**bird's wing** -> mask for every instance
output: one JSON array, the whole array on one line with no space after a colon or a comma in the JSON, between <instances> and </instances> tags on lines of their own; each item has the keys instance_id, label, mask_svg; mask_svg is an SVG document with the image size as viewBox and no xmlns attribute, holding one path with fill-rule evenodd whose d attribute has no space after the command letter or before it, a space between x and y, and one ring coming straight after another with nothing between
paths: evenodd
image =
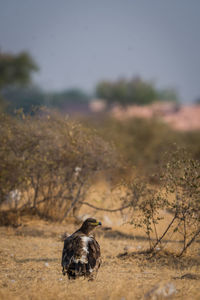
<instances>
[{"instance_id":1,"label":"bird's wing","mask_svg":"<svg viewBox=\"0 0 200 300\"><path fill-rule=\"evenodd\" d=\"M71 262L73 260L80 256L80 253L82 249L81 238L79 235L74 234L65 239L64 244L62 255L62 258L61 265L67 269Z\"/></svg>"},{"instance_id":2,"label":"bird's wing","mask_svg":"<svg viewBox=\"0 0 200 300\"><path fill-rule=\"evenodd\" d=\"M101 256L100 247L97 241L93 238L92 237L88 243L88 262L90 270L98 270L99 266L100 268L101 260Z\"/></svg>"}]
</instances>

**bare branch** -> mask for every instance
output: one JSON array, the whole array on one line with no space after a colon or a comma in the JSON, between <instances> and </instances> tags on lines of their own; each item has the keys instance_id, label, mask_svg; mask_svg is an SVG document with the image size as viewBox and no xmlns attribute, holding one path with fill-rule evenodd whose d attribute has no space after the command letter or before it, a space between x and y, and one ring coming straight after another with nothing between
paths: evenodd
<instances>
[{"instance_id":1,"label":"bare branch","mask_svg":"<svg viewBox=\"0 0 200 300\"><path fill-rule=\"evenodd\" d=\"M126 204L128 205L124 206L114 209L108 209L97 207L87 202L80 201L79 203L86 205L97 210L109 212L114 212L121 211L129 207L131 207L131 204Z\"/></svg>"}]
</instances>

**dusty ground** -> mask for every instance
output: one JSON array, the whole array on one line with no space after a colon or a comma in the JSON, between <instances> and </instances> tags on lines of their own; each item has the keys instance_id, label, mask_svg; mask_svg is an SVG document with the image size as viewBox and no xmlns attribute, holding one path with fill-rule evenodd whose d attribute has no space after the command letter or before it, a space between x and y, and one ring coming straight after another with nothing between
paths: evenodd
<instances>
[{"instance_id":1,"label":"dusty ground","mask_svg":"<svg viewBox=\"0 0 200 300\"><path fill-rule=\"evenodd\" d=\"M113 227L109 230L97 229L96 237L101 247L103 262L95 282L90 282L82 279L72 282L62 275L60 262L63 245L61 238L64 232L71 233L80 226L72 222L63 224L48 222L35 217L24 217L19 221L22 225L17 228L7 227L0 227L0 299L77 299L117 299L121 300L138 299L163 299L155 296L164 290L167 294L172 289L172 295L170 299L200 299L200 258L199 241L195 244L181 260L161 253L150 259L141 254L132 254L147 249L148 243L143 232L126 223L126 210L123 217L120 213L109 213L95 210L84 205L79 212L81 218L92 216L101 221L104 227ZM98 183L88 196L88 201L99 207L115 208L121 205L117 202L118 194L112 196L110 187L104 183ZM173 252L179 249L181 245L170 237L172 241L168 244ZM162 233L165 224L161 224L159 229ZM167 218L171 218L170 214Z\"/></svg>"},{"instance_id":2,"label":"dusty ground","mask_svg":"<svg viewBox=\"0 0 200 300\"><path fill-rule=\"evenodd\" d=\"M147 242L143 236L127 225L114 225L111 231L98 230L96 234L102 250L103 263L99 271L96 281L90 282L81 279L74 282L69 282L67 278L62 276L60 262L63 243L60 236L65 232L73 232L78 225L70 224L61 225L61 224L45 222L38 219L23 218L23 225L17 228L0 227L0 263L1 267L0 278L0 299L116 299L143 299L145 294L149 292L156 285L163 286L168 282L176 290L171 299L200 299L200 279L199 242L194 246L182 260L174 259L164 255L159 255L156 257L148 260L141 254L134 255L130 254L126 255L118 255L126 252L130 253L134 251L138 251L147 247ZM113 217L109 215L105 219L113 224L119 217ZM172 243L172 248L178 245Z\"/></svg>"}]
</instances>

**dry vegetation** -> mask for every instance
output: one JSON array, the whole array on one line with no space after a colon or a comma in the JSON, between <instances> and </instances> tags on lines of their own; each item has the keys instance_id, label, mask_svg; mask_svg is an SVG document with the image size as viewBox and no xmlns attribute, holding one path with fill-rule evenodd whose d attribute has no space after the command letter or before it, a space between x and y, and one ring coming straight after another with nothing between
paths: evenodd
<instances>
[{"instance_id":1,"label":"dry vegetation","mask_svg":"<svg viewBox=\"0 0 200 300\"><path fill-rule=\"evenodd\" d=\"M186 137L170 131L164 126L137 121L133 124L105 123L101 131L107 139L113 138L116 145L116 150L94 130L85 125L42 111L37 117L27 117L22 115L16 119L5 116L1 118L0 128L2 139L0 150L1 173L0 186L1 205L0 215L1 219L0 236L0 299L117 299L121 300L136 299L163 299L165 294L171 294L168 299L200 299L200 291L199 208L199 170L199 144L197 131ZM103 263L94 282L81 279L72 282L62 275L60 262L63 244L62 236L65 232L72 233L87 216L92 216L102 221L103 227L96 232L96 236L101 246ZM178 140L180 147L187 143L190 150L190 157L183 152L177 152L161 165L161 153L163 149L168 150L175 149L170 144ZM12 203L10 191L20 190ZM125 170L121 166L121 154L125 156ZM163 174L163 176L152 176L152 170L157 174ZM114 212L110 211L120 207L127 207ZM162 138L162 134L170 133ZM135 168L131 169L133 161ZM186 247L194 236L190 245ZM125 147L129 145L126 152Z\"/></svg>"},{"instance_id":2,"label":"dry vegetation","mask_svg":"<svg viewBox=\"0 0 200 300\"><path fill-rule=\"evenodd\" d=\"M0 298L3 299L141 299L156 285L160 286L169 283L175 287L176 291L171 299L199 299L200 294L199 283L200 276L199 243L196 243L183 259L176 258L168 253L161 253L157 256L150 259L145 255L133 253L148 248L148 242L143 234L138 230L133 230L130 225L117 225L121 219L119 214L112 217L109 214L109 218L112 223L112 230L108 231L101 231L96 234L102 250L103 263L101 267L96 282L89 282L81 279L75 282L69 282L67 278L62 276L60 263L62 247L61 234L67 230L69 233L73 231L77 225L68 224L62 225L55 223L51 223L39 220L23 219L23 226L16 229L3 227L0 229L1 241L0 251L1 267L0 281L1 291ZM179 244L172 240L170 244L172 252L179 247ZM88 209L85 212L96 216L96 212ZM103 214L98 213L98 217L104 220Z\"/></svg>"}]
</instances>

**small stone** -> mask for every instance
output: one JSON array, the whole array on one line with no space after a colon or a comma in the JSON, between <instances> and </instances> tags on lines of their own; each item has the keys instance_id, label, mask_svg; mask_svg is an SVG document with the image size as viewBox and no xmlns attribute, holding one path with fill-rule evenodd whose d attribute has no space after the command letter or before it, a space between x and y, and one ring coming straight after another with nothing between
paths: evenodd
<instances>
[{"instance_id":1,"label":"small stone","mask_svg":"<svg viewBox=\"0 0 200 300\"><path fill-rule=\"evenodd\" d=\"M11 283L15 283L15 280L11 280L10 279Z\"/></svg>"},{"instance_id":2,"label":"small stone","mask_svg":"<svg viewBox=\"0 0 200 300\"><path fill-rule=\"evenodd\" d=\"M156 285L149 291L145 294L145 299L149 299L155 300L168 298L170 297L176 293L176 289L173 283L171 282L162 282Z\"/></svg>"}]
</instances>

